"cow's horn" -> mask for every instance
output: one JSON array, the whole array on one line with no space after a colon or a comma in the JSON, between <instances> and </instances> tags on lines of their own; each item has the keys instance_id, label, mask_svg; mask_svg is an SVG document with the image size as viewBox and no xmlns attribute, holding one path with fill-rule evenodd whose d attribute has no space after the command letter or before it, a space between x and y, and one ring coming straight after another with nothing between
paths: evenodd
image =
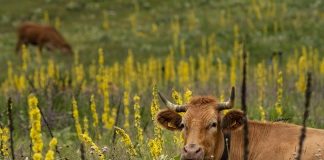
<instances>
[{"instance_id":1,"label":"cow's horn","mask_svg":"<svg viewBox=\"0 0 324 160\"><path fill-rule=\"evenodd\" d=\"M235 99L235 87L233 86L231 90L230 100L229 98L229 100L225 102L221 102L217 104L217 110L221 111L222 110L229 109L233 108Z\"/></svg>"},{"instance_id":2,"label":"cow's horn","mask_svg":"<svg viewBox=\"0 0 324 160\"><path fill-rule=\"evenodd\" d=\"M163 102L167 107L168 108L171 110L173 110L177 112L186 112L187 108L186 109L186 105L177 105L172 103L168 100L159 92L158 93L160 97Z\"/></svg>"}]
</instances>

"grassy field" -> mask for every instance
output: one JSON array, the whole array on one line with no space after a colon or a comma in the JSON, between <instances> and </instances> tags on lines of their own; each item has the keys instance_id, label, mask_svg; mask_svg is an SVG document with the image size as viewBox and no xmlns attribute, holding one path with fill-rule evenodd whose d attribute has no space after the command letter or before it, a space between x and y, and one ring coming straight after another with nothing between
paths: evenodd
<instances>
[{"instance_id":1,"label":"grassy field","mask_svg":"<svg viewBox=\"0 0 324 160\"><path fill-rule=\"evenodd\" d=\"M200 95L212 95L221 100L228 98L230 86L236 86L239 97L242 74L242 59L243 45L248 54L247 99L249 119L265 121L273 121L281 118L288 119L289 123L301 124L302 120L307 71L313 74L313 92L311 100L310 115L307 126L324 129L324 89L324 32L324 3L319 0L283 0L260 1L254 0L221 0L217 1L205 0L150 1L144 0L124 1L120 0L108 1L70 1L58 0L12 1L0 0L0 97L1 150L0 159L10 159L8 145L8 121L7 105L9 96L12 100L13 130L14 147L16 159L32 158L36 152L44 157L49 149L48 145L51 139L48 127L57 139L57 147L60 154L55 153L56 159L81 159L81 152L88 159L100 159L98 153L105 146L109 150L102 153L106 159L178 159L181 142L180 134L162 130L157 125L154 118L158 108L165 108L156 96L156 89L162 92L177 103L186 103L191 96ZM31 21L55 26L76 51L72 57L59 52L47 52L39 53L36 47L30 47L19 54L15 54L16 36L16 29L23 21ZM132 144L120 142L122 131L115 135L114 125L122 128L130 137ZM93 150L88 138L101 149ZM240 108L240 98L236 99L235 108ZM41 117L37 105L43 113Z\"/></svg>"}]
</instances>

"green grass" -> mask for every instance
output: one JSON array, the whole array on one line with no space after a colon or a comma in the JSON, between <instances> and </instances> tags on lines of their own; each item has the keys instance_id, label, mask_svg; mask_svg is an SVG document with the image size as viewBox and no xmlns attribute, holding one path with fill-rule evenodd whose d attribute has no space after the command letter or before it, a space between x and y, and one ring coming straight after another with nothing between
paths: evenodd
<instances>
[{"instance_id":1,"label":"green grass","mask_svg":"<svg viewBox=\"0 0 324 160\"><path fill-rule=\"evenodd\" d=\"M76 51L80 53L81 60L89 64L96 56L97 48L101 47L105 49L107 62L105 63L111 64L116 61L122 61L127 54L127 49L132 49L138 59L144 59L148 56L158 57L162 57L168 53L169 47L172 42L172 37L169 29L171 20L176 16L179 16L181 28L180 37L185 40L188 45L186 50L191 54L198 54L197 46L200 46L202 37L211 35L214 32L216 41L223 50L223 52L231 52L233 41L233 27L236 23L239 26L242 37L245 41L246 46L251 52L251 60L255 62L260 60L269 58L274 51L282 51L285 55L289 55L293 48L300 46L311 46L319 49L319 53L323 52L323 32L320 31L324 24L323 19L323 5L318 1L300 1L286 0L287 7L287 11L283 13L280 8L282 4L281 1L276 1L277 10L275 18L268 18L266 17L261 20L257 20L253 11L249 11L251 1L210 1L206 0L194 1L138 1L139 11L135 13L134 4L135 1L111 1L107 2L85 1L32 1L34 2L27 1L19 2L18 6L16 1L8 1L1 6L0 11L2 17L0 22L1 60L1 64L9 59L17 60L17 56L13 54L14 46L16 42L15 30L18 25L25 20L29 20L42 23L44 11L48 11L50 19L50 23L53 24L56 17L60 17L61 21L61 26L60 30ZM145 34L145 37L139 37L131 33L129 20L129 16L137 14L137 29ZM192 11L194 12L198 20L198 24L196 30L188 32L186 16ZM107 31L102 30L103 12L107 12L109 17L110 29ZM159 35L153 36L150 32L152 23L158 24L160 31ZM229 23L225 26L220 26L220 15L225 12ZM247 17L251 19L255 25L255 30L250 29L246 21ZM273 33L273 24L276 20L281 28L277 33ZM264 33L264 27L268 28ZM264 10L270 7L265 6Z\"/></svg>"},{"instance_id":2,"label":"green grass","mask_svg":"<svg viewBox=\"0 0 324 160\"><path fill-rule=\"evenodd\" d=\"M249 55L249 75L253 76L255 64L265 61L269 69L271 65L272 52L283 51L281 70L286 70L285 62L294 55L295 48L300 51L303 46L317 48L320 58L323 58L324 31L324 6L320 0L287 0L283 1L273 0L276 7L275 17L265 16L270 7L268 1L256 1L263 4L261 8L262 19L258 19L256 14L251 8L252 0L220 0L216 1L206 0L170 0L166 1L152 0L124 1L120 0L106 1L80 1L52 0L16 1L0 0L0 85L7 77L7 62L11 61L14 67L14 72L18 73L21 62L20 56L14 53L16 41L16 29L19 24L26 20L43 23L44 12L48 10L50 22L53 26L56 16L61 19L60 31L80 57L80 63L82 63L87 71L89 64L98 60L98 48L103 48L105 53L105 64L111 66L116 62L124 64L129 49L133 52L136 62L146 62L150 56L163 59L170 53L170 46L174 48L176 61L192 56L196 58L198 54L206 55L204 49L216 46L215 57L220 57L229 69L230 59L234 54L233 49L234 38L233 31L236 25L239 29L239 39L243 41ZM55 93L50 105L48 104L47 93L44 89L36 92L40 101L41 106L53 106L43 108L58 140L63 143L59 145L63 155L72 159L79 159L77 140L71 114L71 100L75 90L59 93ZM26 134L28 130L27 95L18 95L14 97L14 110L16 131L14 134L15 148L19 149L24 156L29 155L29 143ZM285 73L283 102L285 117L289 117L289 122L300 124L302 120L304 97L294 89L297 76L288 77ZM323 75L314 75L314 91L309 122L309 127L324 128L323 110ZM142 115L143 119L142 124L148 126L145 130L145 137L152 137L152 123L149 111L149 106L152 98L150 88L141 94ZM53 59L61 70L71 70L73 57L64 55L62 53L43 51L43 65L47 64L47 59ZM257 89L255 85L256 79L248 79L248 102L249 118L254 119L259 119L256 97ZM275 81L271 78L267 87L265 103L268 120L274 120L276 117L272 106L276 100L276 88ZM185 57L181 57L179 46L174 46L170 26L175 17L179 17L180 27L179 39L185 41L187 53ZM218 91L230 85L227 81L224 86L216 86L214 81L205 86L195 83L193 89L195 95L221 93ZM80 115L90 117L88 103L91 91L80 94L76 97L80 106ZM164 153L172 157L178 155L174 152L177 148L172 141L173 134L167 131L163 131L165 142ZM117 159L124 159L125 153L122 145L118 143L109 154ZM0 93L1 124L6 124L5 108L7 96ZM183 90L181 84L160 84L158 88L167 93L173 88ZM108 132L98 144L102 146L111 146L112 133ZM188 16L193 12L198 23L193 30L189 31ZM124 86L120 86L121 92L117 96L112 98L111 107L118 107ZM134 33L129 20L129 16L136 16L137 23L136 28L138 34ZM102 24L104 19L103 12L107 13L110 26L108 30L103 29ZM214 43L204 48L202 40L211 38L213 34ZM46 149L49 136L47 129L43 126L43 133ZM158 33L152 33L152 24L158 24ZM96 96L98 106L102 106L102 96ZM40 67L36 64L29 64L30 72L34 69ZM35 57L35 47L30 47L31 58ZM136 137L133 126L130 131L131 138ZM225 15L225 25L221 24L221 15ZM279 30L275 31L274 22L278 23ZM148 159L150 152L146 151L143 156ZM237 74L241 74L241 67L237 66ZM237 89L241 82L239 76L237 82ZM123 119L117 125L122 126ZM236 103L240 104L239 95ZM132 91L131 96L138 92ZM251 21L254 27L249 26ZM215 59L212 65L216 65ZM272 75L266 75L270 79Z\"/></svg>"}]
</instances>

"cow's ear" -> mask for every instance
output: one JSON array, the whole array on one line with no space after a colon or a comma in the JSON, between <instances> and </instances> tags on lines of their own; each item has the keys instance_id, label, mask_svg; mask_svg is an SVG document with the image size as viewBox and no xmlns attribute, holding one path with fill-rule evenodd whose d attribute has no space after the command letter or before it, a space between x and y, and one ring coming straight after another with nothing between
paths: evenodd
<instances>
[{"instance_id":1,"label":"cow's ear","mask_svg":"<svg viewBox=\"0 0 324 160\"><path fill-rule=\"evenodd\" d=\"M172 131L179 130L183 129L182 128L182 124L181 126L182 119L181 115L180 115L174 111L167 109L165 110L163 110L158 113L156 118L157 118L158 123L164 127L165 128Z\"/></svg>"},{"instance_id":2,"label":"cow's ear","mask_svg":"<svg viewBox=\"0 0 324 160\"><path fill-rule=\"evenodd\" d=\"M230 111L223 117L221 125L223 130L225 131L229 131L234 130L238 128L243 125L244 117L244 116L243 112L237 110L234 110Z\"/></svg>"}]
</instances>

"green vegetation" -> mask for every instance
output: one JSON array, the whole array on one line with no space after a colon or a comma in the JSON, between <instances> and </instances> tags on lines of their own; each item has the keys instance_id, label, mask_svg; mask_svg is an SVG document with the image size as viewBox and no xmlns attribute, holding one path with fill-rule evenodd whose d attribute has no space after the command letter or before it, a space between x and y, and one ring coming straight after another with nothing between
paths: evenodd
<instances>
[{"instance_id":1,"label":"green vegetation","mask_svg":"<svg viewBox=\"0 0 324 160\"><path fill-rule=\"evenodd\" d=\"M213 95L221 100L227 98L230 87L235 85L237 89L236 109L240 107L241 63L241 55L243 48L248 52L247 102L250 119L273 121L279 118L288 118L288 122L301 124L304 104L304 94L306 83L306 74L309 70L313 75L313 90L308 127L324 128L323 88L324 84L324 32L324 6L320 0L283 0L260 1L254 0L222 0L218 1L204 0L149 1L145 0L124 1L120 0L108 1L92 1L36 0L34 1L9 1L1 3L0 15L0 105L1 143L6 144L8 121L6 105L9 97L13 99L14 139L16 157L34 156L30 146L31 139L29 134L32 127L30 113L38 113L37 108L28 108L28 96L32 93L37 97L39 105L56 139L60 156L69 159L80 159L80 143L84 144L84 153L87 158L96 159L101 151L106 159L156 159L162 155L168 159L179 156L176 151L180 146L179 135L159 129L154 119L157 109L164 106L158 101L153 85L170 98L172 90L175 103L185 103L191 90L193 95ZM58 51L38 53L36 47L30 47L20 54L15 54L16 36L16 29L23 21L31 21L55 26L72 46L76 54L72 56L62 54ZM44 158L48 150L51 137L43 120L41 129L43 148L41 152ZM0 155L0 159L8 157L3 150ZM114 134L114 126L118 126L118 135ZM57 145L53 141L51 151ZM75 97L77 104L72 102ZM100 150L107 147L108 151ZM121 136L124 142L120 141Z\"/></svg>"}]
</instances>

